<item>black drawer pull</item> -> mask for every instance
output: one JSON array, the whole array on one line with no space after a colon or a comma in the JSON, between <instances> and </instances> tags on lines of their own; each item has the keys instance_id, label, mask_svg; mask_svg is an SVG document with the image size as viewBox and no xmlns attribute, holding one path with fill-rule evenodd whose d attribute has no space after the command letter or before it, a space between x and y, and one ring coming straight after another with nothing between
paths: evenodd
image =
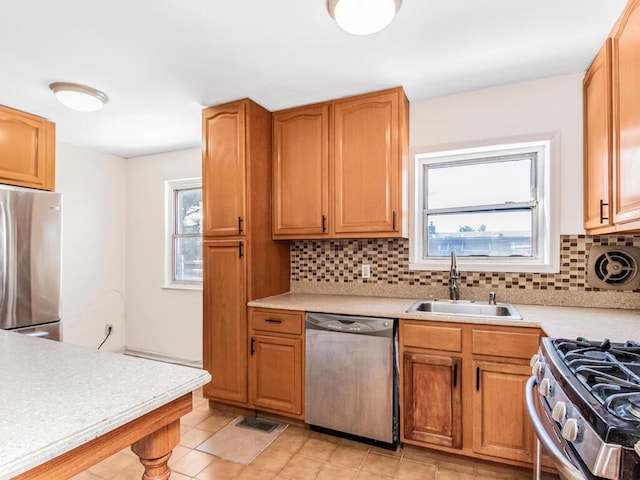
<instances>
[{"instance_id":1,"label":"black drawer pull","mask_svg":"<svg viewBox=\"0 0 640 480\"><path fill-rule=\"evenodd\" d=\"M393 211L392 216L392 230L396 230L397 219L397 215L396 211Z\"/></svg>"},{"instance_id":2,"label":"black drawer pull","mask_svg":"<svg viewBox=\"0 0 640 480\"><path fill-rule=\"evenodd\" d=\"M326 216L324 215L322 215L322 232L325 233L326 231Z\"/></svg>"},{"instance_id":3,"label":"black drawer pull","mask_svg":"<svg viewBox=\"0 0 640 480\"><path fill-rule=\"evenodd\" d=\"M480 367L477 367L476 370L476 390L479 391L480 389Z\"/></svg>"},{"instance_id":4,"label":"black drawer pull","mask_svg":"<svg viewBox=\"0 0 640 480\"><path fill-rule=\"evenodd\" d=\"M238 218L238 232L239 234L243 234L243 219L240 215Z\"/></svg>"},{"instance_id":5,"label":"black drawer pull","mask_svg":"<svg viewBox=\"0 0 640 480\"><path fill-rule=\"evenodd\" d=\"M238 246L239 250L239 257L241 260L244 256L244 246L242 241L240 241Z\"/></svg>"},{"instance_id":6,"label":"black drawer pull","mask_svg":"<svg viewBox=\"0 0 640 480\"><path fill-rule=\"evenodd\" d=\"M255 340L252 336L251 340L250 349L250 355L253 356L255 352Z\"/></svg>"},{"instance_id":7,"label":"black drawer pull","mask_svg":"<svg viewBox=\"0 0 640 480\"><path fill-rule=\"evenodd\" d=\"M282 323L282 320L278 319L265 319L265 322L269 323L280 324Z\"/></svg>"}]
</instances>

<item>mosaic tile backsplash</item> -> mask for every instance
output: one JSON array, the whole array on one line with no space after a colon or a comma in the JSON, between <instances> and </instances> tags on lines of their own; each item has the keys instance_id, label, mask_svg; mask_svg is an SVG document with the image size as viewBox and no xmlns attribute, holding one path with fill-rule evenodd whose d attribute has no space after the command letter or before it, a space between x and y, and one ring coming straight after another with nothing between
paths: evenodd
<instances>
[{"instance_id":1,"label":"mosaic tile backsplash","mask_svg":"<svg viewBox=\"0 0 640 480\"><path fill-rule=\"evenodd\" d=\"M383 291L389 291L389 296L397 296L404 291L402 287L415 291L415 287L437 287L436 292L442 297L442 288L448 285L448 271L409 271L409 241L405 239L360 239L356 240L323 240L293 241L291 248L291 269L292 291L306 291L316 293L348 293L380 295ZM563 235L561 239L560 272L555 274L531 273L461 272L460 287L467 288L468 294L495 290L501 292L503 301L516 301L534 304L583 305L586 299L598 297L583 295L592 292L602 292L600 300L594 305L615 308L640 308L640 291L602 291L589 285L587 281L587 267L588 253L592 246L631 246L640 247L640 236L609 236ZM360 273L360 264L371 264L371 279L361 279Z\"/></svg>"}]
</instances>

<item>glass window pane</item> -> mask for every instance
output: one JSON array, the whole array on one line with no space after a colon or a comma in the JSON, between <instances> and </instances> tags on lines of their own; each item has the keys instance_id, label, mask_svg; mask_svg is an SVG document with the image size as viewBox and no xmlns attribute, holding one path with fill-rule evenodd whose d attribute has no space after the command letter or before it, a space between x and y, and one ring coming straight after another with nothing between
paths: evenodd
<instances>
[{"instance_id":1,"label":"glass window pane","mask_svg":"<svg viewBox=\"0 0 640 480\"><path fill-rule=\"evenodd\" d=\"M425 215L425 231L423 235L427 244L423 250L428 256L445 257L450 255L451 251L455 251L457 256L478 256L507 257L518 256L531 257L533 253L533 209L526 210L489 212L444 214L437 214Z\"/></svg>"},{"instance_id":2,"label":"glass window pane","mask_svg":"<svg viewBox=\"0 0 640 480\"><path fill-rule=\"evenodd\" d=\"M425 166L426 184L425 209L434 209L503 204L511 202L529 202L532 198L531 186L532 158L520 158L516 160L464 164L460 165L440 165L434 164Z\"/></svg>"},{"instance_id":3,"label":"glass window pane","mask_svg":"<svg viewBox=\"0 0 640 480\"><path fill-rule=\"evenodd\" d=\"M196 234L202 232L202 188L192 189L176 190L176 213L177 217L176 226L176 234Z\"/></svg>"},{"instance_id":4,"label":"glass window pane","mask_svg":"<svg viewBox=\"0 0 640 480\"><path fill-rule=\"evenodd\" d=\"M175 281L183 281L198 282L202 281L203 270L202 259L202 237L189 237L179 238L175 238L175 264L174 269Z\"/></svg>"}]
</instances>

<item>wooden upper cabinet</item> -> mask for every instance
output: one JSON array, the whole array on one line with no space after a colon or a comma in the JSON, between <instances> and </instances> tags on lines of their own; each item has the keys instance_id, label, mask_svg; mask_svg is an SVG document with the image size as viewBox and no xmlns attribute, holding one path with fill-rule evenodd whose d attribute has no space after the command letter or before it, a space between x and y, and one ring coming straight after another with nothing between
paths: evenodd
<instances>
[{"instance_id":1,"label":"wooden upper cabinet","mask_svg":"<svg viewBox=\"0 0 640 480\"><path fill-rule=\"evenodd\" d=\"M613 59L613 215L613 222L618 226L617 231L640 230L640 62L640 0L631 0L624 12L613 33L612 55Z\"/></svg>"},{"instance_id":2,"label":"wooden upper cabinet","mask_svg":"<svg viewBox=\"0 0 640 480\"><path fill-rule=\"evenodd\" d=\"M247 182L246 169L246 131L247 99L203 110L203 136L204 140L203 159L203 195L204 211L203 236L223 236L244 235L246 231L247 203L246 198Z\"/></svg>"},{"instance_id":3,"label":"wooden upper cabinet","mask_svg":"<svg viewBox=\"0 0 640 480\"><path fill-rule=\"evenodd\" d=\"M406 183L408 176L408 101L401 87L273 113L273 131L274 139L273 162L274 208L273 239L398 237L408 235L408 192Z\"/></svg>"},{"instance_id":4,"label":"wooden upper cabinet","mask_svg":"<svg viewBox=\"0 0 640 480\"><path fill-rule=\"evenodd\" d=\"M320 237L329 233L329 104L322 104L277 112L273 114L273 235L275 239L281 236L292 238L309 236Z\"/></svg>"},{"instance_id":5,"label":"wooden upper cabinet","mask_svg":"<svg viewBox=\"0 0 640 480\"><path fill-rule=\"evenodd\" d=\"M612 141L611 92L611 41L608 39L595 58L585 76L583 84L584 138L584 228L589 232L597 233L612 229L611 201Z\"/></svg>"},{"instance_id":6,"label":"wooden upper cabinet","mask_svg":"<svg viewBox=\"0 0 640 480\"><path fill-rule=\"evenodd\" d=\"M55 124L39 117L5 107L0 106L0 183L52 191L55 185Z\"/></svg>"},{"instance_id":7,"label":"wooden upper cabinet","mask_svg":"<svg viewBox=\"0 0 640 480\"><path fill-rule=\"evenodd\" d=\"M335 218L334 223L336 236L364 236L380 234L387 236L401 236L401 225L403 218L401 177L403 158L403 122L406 100L400 88L388 92L369 94L334 102L334 131L333 150Z\"/></svg>"}]
</instances>

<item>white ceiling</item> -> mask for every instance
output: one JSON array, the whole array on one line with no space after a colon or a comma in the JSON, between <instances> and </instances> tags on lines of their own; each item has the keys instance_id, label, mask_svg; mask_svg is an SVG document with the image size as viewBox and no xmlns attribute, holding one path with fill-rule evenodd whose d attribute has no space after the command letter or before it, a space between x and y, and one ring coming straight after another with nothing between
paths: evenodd
<instances>
[{"instance_id":1,"label":"white ceiling","mask_svg":"<svg viewBox=\"0 0 640 480\"><path fill-rule=\"evenodd\" d=\"M624 7L625 0L405 0L393 23L380 33L366 37L351 36L340 29L327 13L325 0L77 0L0 0L0 104L37 114L57 122L57 140L114 154L124 158L199 146L201 137L200 116L203 107L250 96L270 111L400 85L404 86L410 101L525 80L585 71ZM47 86L53 81L81 82L104 91L111 100L101 112L77 114L57 102Z\"/></svg>"}]
</instances>

